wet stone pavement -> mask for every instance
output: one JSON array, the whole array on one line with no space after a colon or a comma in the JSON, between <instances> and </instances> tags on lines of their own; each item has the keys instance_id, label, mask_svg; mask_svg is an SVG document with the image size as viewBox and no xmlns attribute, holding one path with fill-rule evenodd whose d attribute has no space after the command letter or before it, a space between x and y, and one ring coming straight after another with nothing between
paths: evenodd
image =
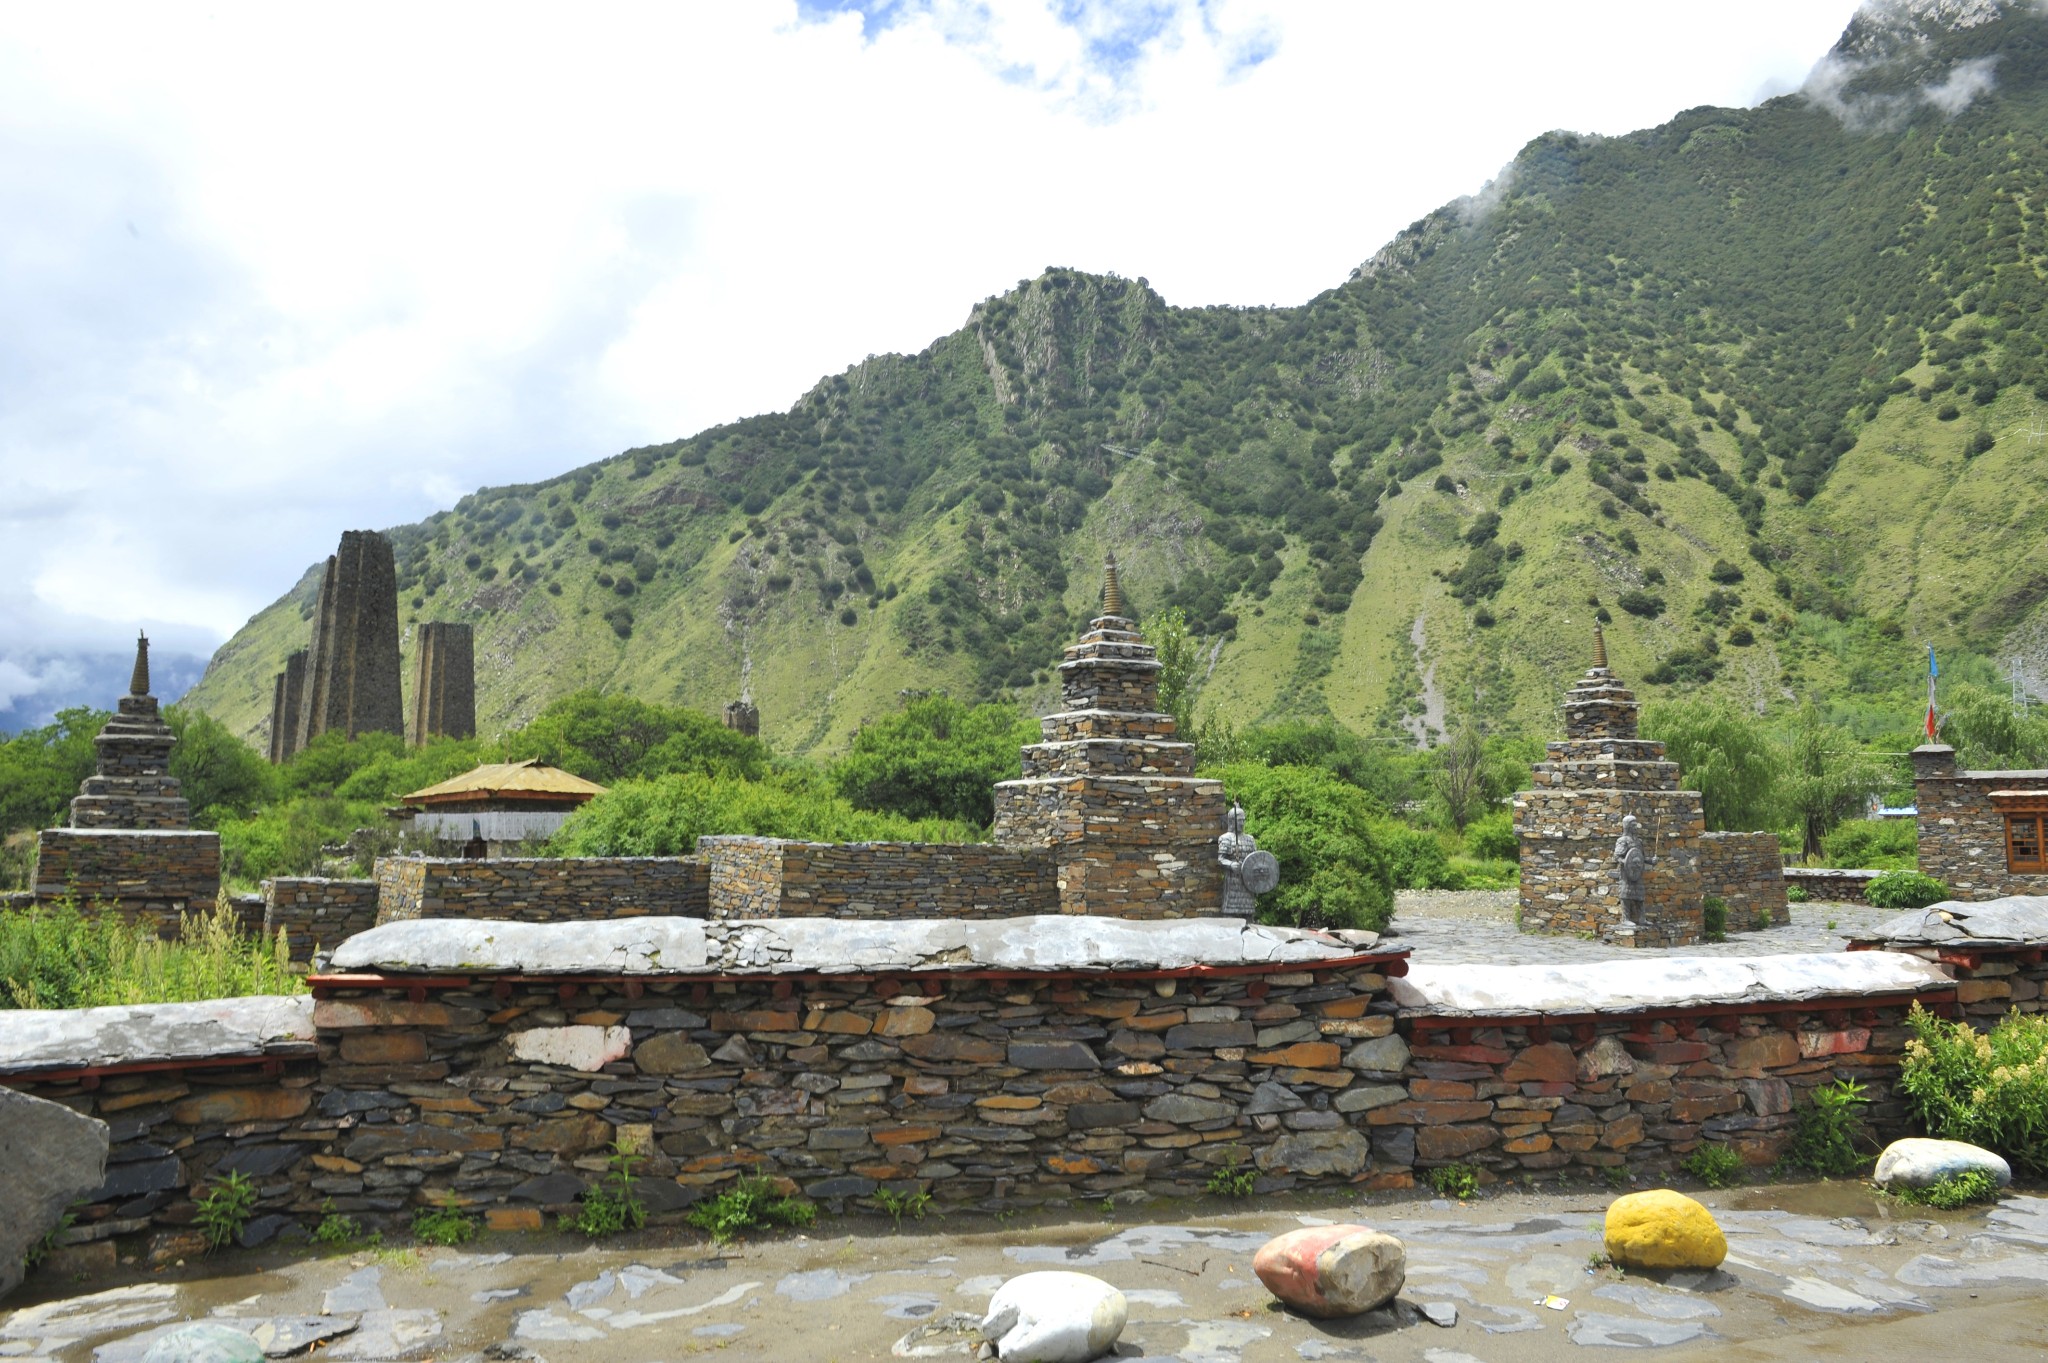
<instances>
[{"instance_id":1,"label":"wet stone pavement","mask_svg":"<svg viewBox=\"0 0 2048 1363\"><path fill-rule=\"evenodd\" d=\"M1666 1358L1922 1358L1946 1311L1988 1350L1957 1357L2037 1357L2048 1353L2038 1296L2048 1279L2048 1198L2015 1193L1993 1208L1945 1214L1897 1207L1853 1183L1771 1186L1703 1194L1729 1237L1730 1256L1719 1272L1628 1276L1594 1262L1608 1191L1501 1192L1464 1204L1416 1198L1368 1203L1328 1196L1272 1198L1256 1209L1217 1204L1065 1212L1065 1220L848 1221L807 1234L717 1248L689 1233L647 1235L597 1248L546 1235L490 1235L465 1250L405 1249L294 1258L282 1253L232 1253L168 1271L76 1286L33 1277L0 1314L0 1358L138 1363L155 1337L184 1319L218 1317L254 1334L274 1358L307 1353L339 1363L408 1359L623 1363L702 1356L815 1363L896 1357L971 1358L970 1325L1006 1277L1048 1267L1092 1273L1124 1291L1131 1313L1116 1358L1210 1363L1364 1359L1387 1363L1512 1363L1588 1356L1587 1349L1651 1349ZM1279 1311L1250 1272L1252 1254L1271 1234L1333 1220L1359 1220L1398 1235L1408 1247L1408 1283L1394 1306L1351 1321L1312 1321Z\"/></svg>"},{"instance_id":2,"label":"wet stone pavement","mask_svg":"<svg viewBox=\"0 0 2048 1363\"><path fill-rule=\"evenodd\" d=\"M1403 891L1397 896L1395 918L1381 946L1411 951L1414 961L1436 964L1555 964L1637 958L1645 952L1576 937L1520 933L1515 924L1516 891ZM1841 951L1850 937L1863 935L1900 911L1853 903L1812 902L1792 905L1790 924L1748 932L1730 932L1725 942L1678 948L1657 954L1730 957Z\"/></svg>"}]
</instances>

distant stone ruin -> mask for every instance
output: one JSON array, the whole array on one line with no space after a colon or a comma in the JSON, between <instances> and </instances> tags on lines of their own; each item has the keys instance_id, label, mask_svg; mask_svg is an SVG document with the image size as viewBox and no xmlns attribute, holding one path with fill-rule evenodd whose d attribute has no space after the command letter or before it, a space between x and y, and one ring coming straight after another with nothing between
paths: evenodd
<instances>
[{"instance_id":1,"label":"distant stone ruin","mask_svg":"<svg viewBox=\"0 0 2048 1363\"><path fill-rule=\"evenodd\" d=\"M724 727L748 737L758 737L760 720L759 713L750 696L744 693L739 699L727 703L723 708L722 716Z\"/></svg>"},{"instance_id":2,"label":"distant stone ruin","mask_svg":"<svg viewBox=\"0 0 2048 1363\"><path fill-rule=\"evenodd\" d=\"M304 702L305 677L308 651L300 648L287 656L285 670L275 675L273 705L268 756L272 764L282 764L298 750L298 737Z\"/></svg>"},{"instance_id":3,"label":"distant stone ruin","mask_svg":"<svg viewBox=\"0 0 2048 1363\"><path fill-rule=\"evenodd\" d=\"M422 624L416 641L411 740L416 747L434 737L471 738L476 733L473 634L472 626L466 623L434 622Z\"/></svg>"},{"instance_id":4,"label":"distant stone ruin","mask_svg":"<svg viewBox=\"0 0 2048 1363\"><path fill-rule=\"evenodd\" d=\"M336 554L327 560L315 614L302 705L295 731L294 752L330 730L353 736L368 732L406 733L401 687L395 560L390 540L375 531L346 531Z\"/></svg>"}]
</instances>

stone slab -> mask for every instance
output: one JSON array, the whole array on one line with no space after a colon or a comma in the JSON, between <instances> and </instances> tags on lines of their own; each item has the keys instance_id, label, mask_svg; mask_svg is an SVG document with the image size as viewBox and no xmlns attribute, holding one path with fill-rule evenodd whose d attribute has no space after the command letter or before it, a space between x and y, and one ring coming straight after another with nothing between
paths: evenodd
<instances>
[{"instance_id":1,"label":"stone slab","mask_svg":"<svg viewBox=\"0 0 2048 1363\"><path fill-rule=\"evenodd\" d=\"M2011 947L2048 945L2048 896L2021 895L1978 902L1948 900L1904 912L1878 925L1864 940L1891 947L1946 946L1988 946Z\"/></svg>"},{"instance_id":2,"label":"stone slab","mask_svg":"<svg viewBox=\"0 0 2048 1363\"><path fill-rule=\"evenodd\" d=\"M921 919L878 921L797 918L714 922L662 917L559 924L427 919L388 923L351 938L335 950L334 972L692 974L852 973L985 970L1076 971L1174 970L1200 966L1333 965L1373 952L1378 940L1374 933L1330 933L1248 924L1234 917L1147 921L1079 915L1040 915L998 920Z\"/></svg>"},{"instance_id":3,"label":"stone slab","mask_svg":"<svg viewBox=\"0 0 2048 1363\"><path fill-rule=\"evenodd\" d=\"M20 1010L7 1013L7 1025L0 1029L0 1073L265 1054L281 1050L310 1049L315 1039L310 996L255 996L188 1003L116 1006L65 1010Z\"/></svg>"},{"instance_id":4,"label":"stone slab","mask_svg":"<svg viewBox=\"0 0 2048 1363\"><path fill-rule=\"evenodd\" d=\"M1435 1015L1516 1016L1539 1014L1627 1013L1664 1008L1751 1003L1762 1006L1823 998L1905 994L1953 986L1950 976L1931 963L1899 952L1781 955L1746 958L1682 956L1537 966L1437 965L1413 962L1406 976L1389 980L1389 993L1403 1009Z\"/></svg>"}]
</instances>

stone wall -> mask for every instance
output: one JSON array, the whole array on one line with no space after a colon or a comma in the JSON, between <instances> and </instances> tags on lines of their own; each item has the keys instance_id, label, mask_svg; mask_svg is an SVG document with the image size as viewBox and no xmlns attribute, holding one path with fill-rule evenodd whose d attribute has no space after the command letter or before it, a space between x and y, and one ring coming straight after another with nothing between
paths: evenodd
<instances>
[{"instance_id":1,"label":"stone wall","mask_svg":"<svg viewBox=\"0 0 2048 1363\"><path fill-rule=\"evenodd\" d=\"M1790 913L1785 891L1783 858L1777 834L1769 832L1706 832L1699 841L1701 896L1719 896L1727 906L1726 931L1743 932L1790 923Z\"/></svg>"},{"instance_id":2,"label":"stone wall","mask_svg":"<svg viewBox=\"0 0 2048 1363\"><path fill-rule=\"evenodd\" d=\"M709 870L709 914L714 918L826 917L864 919L941 918L996 918L1059 912L1053 857L1045 850L978 844L864 843L838 844L714 835L699 839L698 850Z\"/></svg>"},{"instance_id":3,"label":"stone wall","mask_svg":"<svg viewBox=\"0 0 2048 1363\"><path fill-rule=\"evenodd\" d=\"M82 909L107 903L131 920L150 923L166 938L176 937L180 912L211 910L220 888L220 843L218 833L201 830L132 830L96 829L44 829L39 835L37 860L32 882L38 899L74 898Z\"/></svg>"},{"instance_id":4,"label":"stone wall","mask_svg":"<svg viewBox=\"0 0 2048 1363\"><path fill-rule=\"evenodd\" d=\"M1835 901L1864 901L1868 882L1881 873L1872 870L1813 867L1784 867L1782 873L1788 887L1795 885L1802 887L1810 900Z\"/></svg>"},{"instance_id":5,"label":"stone wall","mask_svg":"<svg viewBox=\"0 0 2048 1363\"><path fill-rule=\"evenodd\" d=\"M261 925L267 939L283 930L294 966L309 965L316 948L330 950L344 940L377 924L380 883L376 879L292 878L279 877L264 881Z\"/></svg>"},{"instance_id":6,"label":"stone wall","mask_svg":"<svg viewBox=\"0 0 2048 1363\"><path fill-rule=\"evenodd\" d=\"M1646 921L1662 930L1638 937L1638 945L1683 945L1701 939L1700 840L1705 830L1699 794L1681 790L1564 788L1527 790L1514 797L1514 820L1520 841L1520 911L1523 930L1577 935L1604 933L1620 922L1622 907L1613 851L1625 814L1639 819L1646 860L1644 913Z\"/></svg>"},{"instance_id":7,"label":"stone wall","mask_svg":"<svg viewBox=\"0 0 2048 1363\"><path fill-rule=\"evenodd\" d=\"M1748 1003L1621 1014L1488 1019L1399 1014L1383 991L1397 958L1314 969L1261 969L1196 979L1165 972L975 978L932 972L897 976L627 977L559 983L527 976L336 978L313 1006L317 1062L291 1054L123 1074L119 1065L0 1075L0 1081L110 1121L116 1136L108 1186L81 1215L81 1238L159 1228L174 1252L207 1178L237 1168L258 1182L257 1239L335 1209L389 1225L450 1194L503 1229L533 1229L593 1183L614 1140L646 1152L638 1192L660 1223L742 1175L773 1175L835 1209L921 1188L943 1205L997 1209L1132 1190L1160 1196L1198 1193L1219 1166L1252 1169L1263 1193L1309 1184L1407 1189L1420 1171L1455 1161L1493 1178L1615 1167L1666 1172L1702 1141L1727 1141L1755 1166L1776 1161L1814 1087L1840 1077L1869 1084L1873 1135L1882 1140L1907 1132L1892 1081L1905 1040L1903 997ZM1986 981L2024 979L2039 1000L2039 964Z\"/></svg>"},{"instance_id":8,"label":"stone wall","mask_svg":"<svg viewBox=\"0 0 2048 1363\"><path fill-rule=\"evenodd\" d=\"M502 858L483 860L407 857L377 859L378 923L427 917L505 919L539 923L653 915L702 918L709 912L708 867L701 858Z\"/></svg>"},{"instance_id":9,"label":"stone wall","mask_svg":"<svg viewBox=\"0 0 2048 1363\"><path fill-rule=\"evenodd\" d=\"M1986 900L2014 894L2048 895L2048 875L2016 874L2008 870L2004 819L1989 799L1993 790L2048 787L2048 771L1969 771L1956 769L1953 749L1947 745L1924 745L1913 752L1918 830L1918 865L1922 872L1946 884L1956 900Z\"/></svg>"}]
</instances>

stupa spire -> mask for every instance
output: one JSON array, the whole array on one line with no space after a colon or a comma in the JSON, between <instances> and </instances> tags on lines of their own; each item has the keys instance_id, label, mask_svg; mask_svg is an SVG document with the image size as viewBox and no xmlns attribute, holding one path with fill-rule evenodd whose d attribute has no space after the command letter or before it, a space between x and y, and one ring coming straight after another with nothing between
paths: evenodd
<instances>
[{"instance_id":1,"label":"stupa spire","mask_svg":"<svg viewBox=\"0 0 2048 1363\"><path fill-rule=\"evenodd\" d=\"M1609 662L1602 627L1596 623L1595 632L1593 668L1598 669L1609 669Z\"/></svg>"},{"instance_id":2,"label":"stupa spire","mask_svg":"<svg viewBox=\"0 0 2048 1363\"><path fill-rule=\"evenodd\" d=\"M1102 607L1104 616L1126 618L1125 607L1120 585L1116 560L1112 550L1106 560Z\"/></svg>"},{"instance_id":3,"label":"stupa spire","mask_svg":"<svg viewBox=\"0 0 2048 1363\"><path fill-rule=\"evenodd\" d=\"M148 659L148 641L145 633L139 631L136 655L130 682L130 694L136 696L147 696L150 692L150 681Z\"/></svg>"}]
</instances>

